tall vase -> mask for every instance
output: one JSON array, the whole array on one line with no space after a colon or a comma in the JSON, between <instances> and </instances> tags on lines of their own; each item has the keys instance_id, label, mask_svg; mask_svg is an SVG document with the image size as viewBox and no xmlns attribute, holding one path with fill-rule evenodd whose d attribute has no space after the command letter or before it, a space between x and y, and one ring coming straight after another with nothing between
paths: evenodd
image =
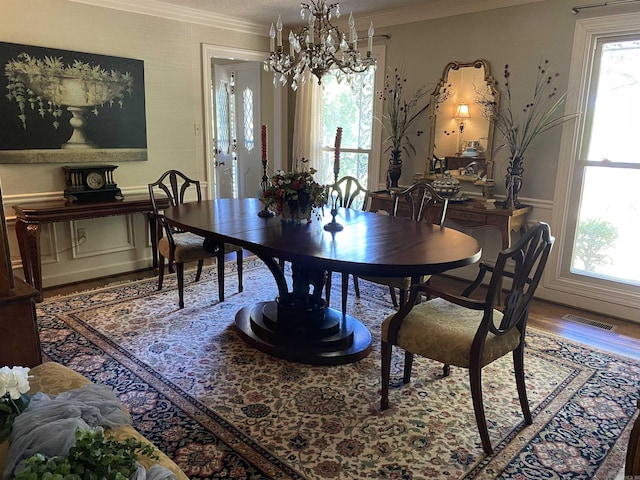
<instances>
[{"instance_id":1,"label":"tall vase","mask_svg":"<svg viewBox=\"0 0 640 480\"><path fill-rule=\"evenodd\" d=\"M518 194L522 186L523 175L524 171L523 165L523 161L521 157L512 157L507 168L507 173L505 177L505 185L507 194L506 199L503 205L505 209L521 208L523 205L518 200Z\"/></svg>"},{"instance_id":2,"label":"tall vase","mask_svg":"<svg viewBox=\"0 0 640 480\"><path fill-rule=\"evenodd\" d=\"M387 178L386 185L388 190L392 188L398 188L398 181L401 175L402 168L401 151L399 150L391 150L391 157L389 161L389 166L387 172Z\"/></svg>"}]
</instances>

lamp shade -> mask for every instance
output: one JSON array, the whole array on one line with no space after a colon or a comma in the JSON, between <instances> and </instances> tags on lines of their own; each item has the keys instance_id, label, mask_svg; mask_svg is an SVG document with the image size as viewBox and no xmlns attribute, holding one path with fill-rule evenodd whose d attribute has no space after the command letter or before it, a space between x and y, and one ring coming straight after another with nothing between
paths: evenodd
<instances>
[{"instance_id":1,"label":"lamp shade","mask_svg":"<svg viewBox=\"0 0 640 480\"><path fill-rule=\"evenodd\" d=\"M468 105L464 103L462 103L457 106L455 118L470 118L469 109Z\"/></svg>"}]
</instances>

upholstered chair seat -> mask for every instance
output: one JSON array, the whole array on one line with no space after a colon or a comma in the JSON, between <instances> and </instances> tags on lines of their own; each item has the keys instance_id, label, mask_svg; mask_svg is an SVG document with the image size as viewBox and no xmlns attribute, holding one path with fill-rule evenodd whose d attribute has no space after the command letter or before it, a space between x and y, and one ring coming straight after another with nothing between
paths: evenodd
<instances>
[{"instance_id":1,"label":"upholstered chair seat","mask_svg":"<svg viewBox=\"0 0 640 480\"><path fill-rule=\"evenodd\" d=\"M173 234L173 239L175 243L175 249L173 253L174 261L178 263L186 263L196 261L208 257L215 257L215 253L207 252L203 247L203 238L195 234L188 232ZM158 245L158 250L161 255L166 258L170 258L171 250L171 246L168 237L160 237Z\"/></svg>"},{"instance_id":2,"label":"upholstered chair seat","mask_svg":"<svg viewBox=\"0 0 640 480\"><path fill-rule=\"evenodd\" d=\"M484 316L483 310L473 310L439 298L435 298L415 306L403 321L398 333L397 346L407 351L447 364L469 369L471 346ZM520 341L520 332L516 329L512 329L504 335L497 336L489 331L486 338L481 366L485 366L517 348ZM382 340L387 341L388 326L393 314L385 319L382 325ZM502 312L493 309L493 322L499 325L503 317Z\"/></svg>"}]
</instances>

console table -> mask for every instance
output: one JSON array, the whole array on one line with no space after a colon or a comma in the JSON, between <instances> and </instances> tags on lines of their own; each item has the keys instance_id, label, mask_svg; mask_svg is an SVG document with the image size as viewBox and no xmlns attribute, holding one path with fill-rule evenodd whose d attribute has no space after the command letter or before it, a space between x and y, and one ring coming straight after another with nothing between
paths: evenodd
<instances>
[{"instance_id":1,"label":"console table","mask_svg":"<svg viewBox=\"0 0 640 480\"><path fill-rule=\"evenodd\" d=\"M147 195L133 195L121 200L85 203L68 203L62 199L50 201L31 203L27 205L13 205L17 218L15 228L26 282L34 287L40 293L38 301L42 301L42 279L40 237L40 225L44 223L77 220L135 213L143 213L149 215L153 209L150 199ZM157 223L149 220L153 257L153 266L157 268ZM161 199L158 205L159 208L164 209L170 205L168 199Z\"/></svg>"},{"instance_id":2,"label":"console table","mask_svg":"<svg viewBox=\"0 0 640 480\"><path fill-rule=\"evenodd\" d=\"M508 248L511 243L511 231L517 231L523 232L526 227L527 216L532 210L531 205L516 209L504 209L499 206L494 209L487 209L478 201L470 200L463 202L449 202L446 216L446 220L451 220L460 225L467 228L490 227L500 230L502 241L502 249ZM391 213L393 202L391 195L386 192L375 192L370 194L371 201L370 210L374 212L381 209ZM408 211L406 204L399 203L400 212Z\"/></svg>"}]
</instances>

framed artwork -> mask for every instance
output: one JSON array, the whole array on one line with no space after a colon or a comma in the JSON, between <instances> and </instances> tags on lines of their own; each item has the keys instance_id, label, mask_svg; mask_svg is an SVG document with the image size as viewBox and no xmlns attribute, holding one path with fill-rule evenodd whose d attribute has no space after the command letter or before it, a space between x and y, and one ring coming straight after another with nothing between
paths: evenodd
<instances>
[{"instance_id":1,"label":"framed artwork","mask_svg":"<svg viewBox=\"0 0 640 480\"><path fill-rule=\"evenodd\" d=\"M3 74L0 80L0 163L106 162L147 160L144 78L144 61L132 59L0 42L0 66Z\"/></svg>"}]
</instances>

